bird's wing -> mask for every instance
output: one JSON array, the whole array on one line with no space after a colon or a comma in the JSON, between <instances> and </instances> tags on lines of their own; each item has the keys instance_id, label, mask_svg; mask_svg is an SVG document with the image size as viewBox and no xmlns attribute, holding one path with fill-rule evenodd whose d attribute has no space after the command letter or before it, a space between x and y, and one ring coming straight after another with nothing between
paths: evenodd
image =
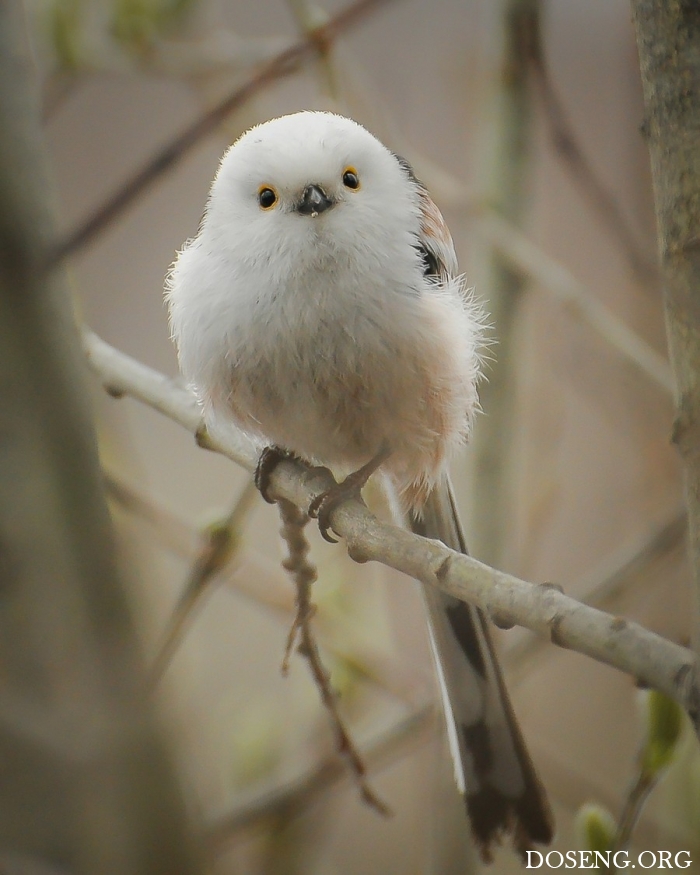
<instances>
[{"instance_id":1,"label":"bird's wing","mask_svg":"<svg viewBox=\"0 0 700 875\"><path fill-rule=\"evenodd\" d=\"M459 274L459 270L454 245L449 229L440 211L433 201L424 185L415 174L411 165L407 160L397 155L397 160L417 190L421 212L421 224L420 233L416 244L423 257L425 275L444 281Z\"/></svg>"}]
</instances>

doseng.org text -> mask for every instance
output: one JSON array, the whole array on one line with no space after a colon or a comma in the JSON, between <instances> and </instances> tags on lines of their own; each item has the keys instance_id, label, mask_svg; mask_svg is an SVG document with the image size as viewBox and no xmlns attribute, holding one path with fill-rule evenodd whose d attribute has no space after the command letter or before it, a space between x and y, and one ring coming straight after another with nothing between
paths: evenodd
<instances>
[{"instance_id":1,"label":"doseng.org text","mask_svg":"<svg viewBox=\"0 0 700 875\"><path fill-rule=\"evenodd\" d=\"M689 867L692 862L688 851L679 851L674 854L669 851L642 851L635 855L624 849L616 852L570 851L564 852L550 851L545 854L538 851L527 851L526 869L538 869L544 866L553 869L563 868L568 869L578 868L585 869L607 868L620 869L639 867L643 869L684 869Z\"/></svg>"}]
</instances>

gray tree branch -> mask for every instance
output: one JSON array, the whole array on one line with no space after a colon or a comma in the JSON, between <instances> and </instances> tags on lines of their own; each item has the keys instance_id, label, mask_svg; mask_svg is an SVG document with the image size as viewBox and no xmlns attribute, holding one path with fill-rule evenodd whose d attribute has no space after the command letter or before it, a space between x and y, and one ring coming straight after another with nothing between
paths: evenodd
<instances>
[{"instance_id":1,"label":"gray tree branch","mask_svg":"<svg viewBox=\"0 0 700 875\"><path fill-rule=\"evenodd\" d=\"M585 605L563 594L556 587L535 585L489 567L468 556L458 554L436 541L427 540L376 519L361 502L351 500L332 513L333 530L345 539L350 555L357 561L377 561L480 607L501 625L522 625L550 639L554 644L574 650L630 674L640 682L664 692L685 707L697 723L700 702L695 682L695 659L693 653L632 622ZM85 332L84 345L90 365L109 392L130 395L169 416L196 435L201 425L195 399L180 385L113 348L92 333ZM330 473L285 460L275 470L271 479L271 494L306 509L315 496L330 487ZM232 439L210 435L208 446L252 471L256 462L254 452Z\"/></svg>"}]
</instances>

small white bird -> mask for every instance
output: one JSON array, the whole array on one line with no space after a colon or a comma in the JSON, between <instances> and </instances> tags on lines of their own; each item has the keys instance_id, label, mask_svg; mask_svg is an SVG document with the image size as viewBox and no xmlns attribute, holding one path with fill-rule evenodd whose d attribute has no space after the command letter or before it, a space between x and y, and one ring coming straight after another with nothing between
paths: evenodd
<instances>
[{"instance_id":1,"label":"small white bird","mask_svg":"<svg viewBox=\"0 0 700 875\"><path fill-rule=\"evenodd\" d=\"M354 121L330 113L302 112L269 121L245 133L222 157L198 235L183 247L170 273L167 291L172 330L183 375L194 386L209 422L234 424L260 442L343 474L362 469L348 484L357 489L377 467L393 487L415 531L467 553L446 471L452 452L468 438L477 406L482 320L459 274L453 244L442 216L409 166ZM508 833L521 854L534 842L548 843L553 835L549 810L511 708L482 613L427 586L431 636L443 694L458 787L464 794L476 843L486 860L494 843ZM318 502L323 531L335 501L332 495Z\"/></svg>"}]
</instances>

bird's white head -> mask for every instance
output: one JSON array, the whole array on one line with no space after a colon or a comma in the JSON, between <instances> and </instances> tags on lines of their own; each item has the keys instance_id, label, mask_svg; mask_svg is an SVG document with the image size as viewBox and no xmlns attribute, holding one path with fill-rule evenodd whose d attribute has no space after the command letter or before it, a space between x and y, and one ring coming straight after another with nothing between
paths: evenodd
<instances>
[{"instance_id":1,"label":"bird's white head","mask_svg":"<svg viewBox=\"0 0 700 875\"><path fill-rule=\"evenodd\" d=\"M270 120L248 131L225 153L213 184L202 230L217 236L217 244L226 248L240 262L270 256L271 247L286 259L320 258L324 252L335 259L347 256L367 258L382 253L387 257L399 247L412 247L420 224L420 208L415 184L395 156L363 127L351 120L331 113L306 111Z\"/></svg>"}]
</instances>

